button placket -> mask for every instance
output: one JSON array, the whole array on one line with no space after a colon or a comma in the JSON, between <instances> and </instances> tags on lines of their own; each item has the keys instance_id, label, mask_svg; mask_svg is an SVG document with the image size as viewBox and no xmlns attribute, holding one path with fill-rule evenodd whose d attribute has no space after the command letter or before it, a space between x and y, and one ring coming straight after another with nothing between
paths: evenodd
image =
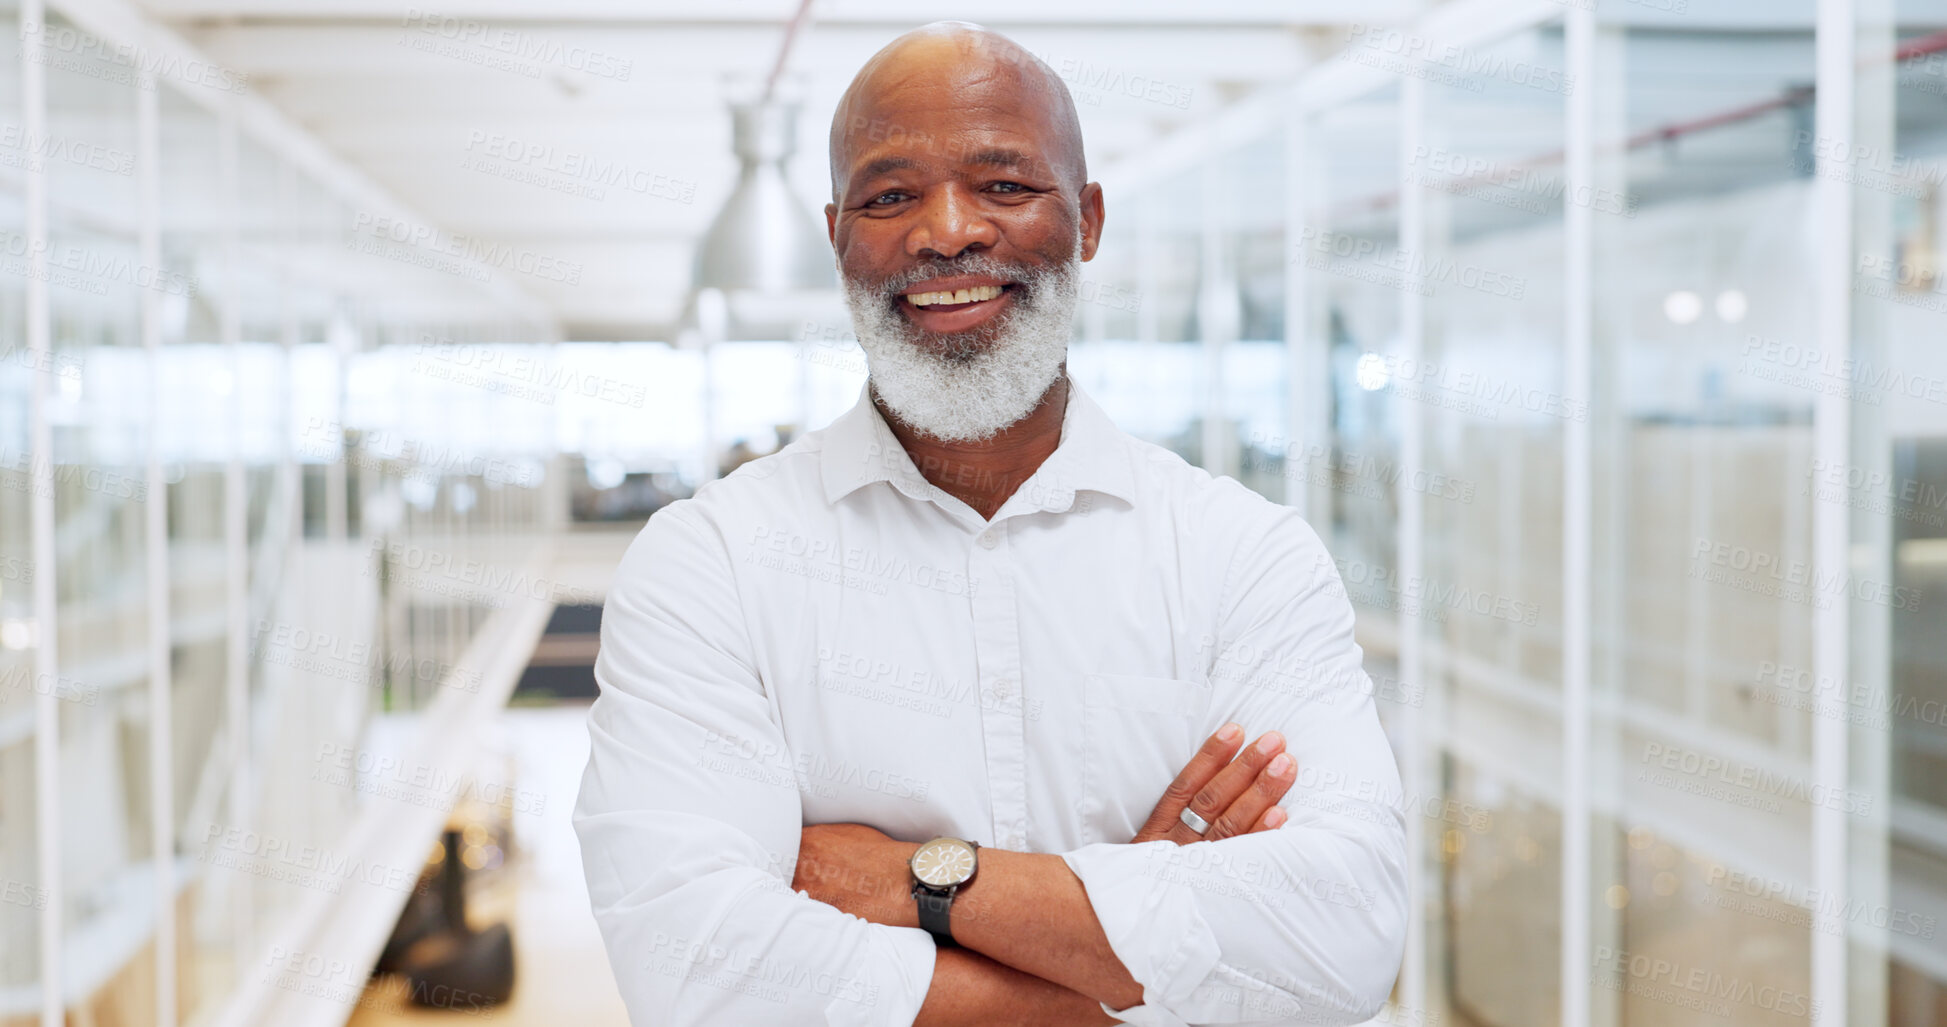
<instances>
[{"instance_id":1,"label":"button placket","mask_svg":"<svg viewBox=\"0 0 1947 1027\"><path fill-rule=\"evenodd\" d=\"M1025 778L1025 739L1019 686L1021 667L1018 618L1005 528L994 524L983 531L969 551L968 567L979 683L977 696L985 745L987 770L996 844L1009 848L1024 848L1027 817Z\"/></svg>"}]
</instances>

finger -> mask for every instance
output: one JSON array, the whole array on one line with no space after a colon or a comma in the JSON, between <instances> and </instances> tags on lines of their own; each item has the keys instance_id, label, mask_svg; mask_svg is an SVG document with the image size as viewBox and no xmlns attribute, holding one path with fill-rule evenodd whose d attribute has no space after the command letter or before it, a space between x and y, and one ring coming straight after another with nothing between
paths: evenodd
<instances>
[{"instance_id":1,"label":"finger","mask_svg":"<svg viewBox=\"0 0 1947 1027\"><path fill-rule=\"evenodd\" d=\"M1231 760L1243 738L1241 726L1228 722L1217 732L1209 737L1166 789L1137 838L1163 838L1173 826L1180 826L1179 816L1181 811L1202 787Z\"/></svg>"},{"instance_id":2,"label":"finger","mask_svg":"<svg viewBox=\"0 0 1947 1027\"><path fill-rule=\"evenodd\" d=\"M1174 827L1181 828L1179 815L1194 795L1231 761L1243 739L1243 730L1236 723L1227 723L1217 732L1209 737L1166 789L1138 837L1162 838Z\"/></svg>"},{"instance_id":3,"label":"finger","mask_svg":"<svg viewBox=\"0 0 1947 1027\"><path fill-rule=\"evenodd\" d=\"M1273 830L1281 826L1288 821L1288 814L1281 806L1273 805L1262 814L1248 833L1256 833L1267 830Z\"/></svg>"},{"instance_id":4,"label":"finger","mask_svg":"<svg viewBox=\"0 0 1947 1027\"><path fill-rule=\"evenodd\" d=\"M1247 833L1273 805L1283 798L1295 779L1295 763L1290 754L1281 752L1269 759L1262 771L1250 783L1245 790L1213 823L1205 838L1211 840Z\"/></svg>"},{"instance_id":5,"label":"finger","mask_svg":"<svg viewBox=\"0 0 1947 1027\"><path fill-rule=\"evenodd\" d=\"M1273 731L1264 734L1251 746L1212 777L1206 785L1195 793L1188 804L1189 808L1214 826L1223 813L1249 786L1273 756L1282 751L1285 741L1279 732ZM1209 832L1200 835L1179 821L1171 837L1184 844L1209 838Z\"/></svg>"}]
</instances>

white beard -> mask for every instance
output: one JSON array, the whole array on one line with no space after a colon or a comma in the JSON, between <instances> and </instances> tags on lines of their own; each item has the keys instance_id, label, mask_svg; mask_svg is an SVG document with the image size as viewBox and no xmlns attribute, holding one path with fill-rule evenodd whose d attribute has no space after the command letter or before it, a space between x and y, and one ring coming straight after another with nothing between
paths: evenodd
<instances>
[{"instance_id":1,"label":"white beard","mask_svg":"<svg viewBox=\"0 0 1947 1027\"><path fill-rule=\"evenodd\" d=\"M1079 292L1080 261L1077 255L1050 267L1025 269L976 253L916 269L874 286L845 278L845 292L859 342L867 358L870 383L879 400L913 429L944 442L986 441L1031 413L1056 380L1066 355ZM898 310L899 290L929 279L954 274L984 274L1019 282L1007 310L965 337L942 337L943 349L925 346L921 331ZM982 348L980 338L991 340Z\"/></svg>"}]
</instances>

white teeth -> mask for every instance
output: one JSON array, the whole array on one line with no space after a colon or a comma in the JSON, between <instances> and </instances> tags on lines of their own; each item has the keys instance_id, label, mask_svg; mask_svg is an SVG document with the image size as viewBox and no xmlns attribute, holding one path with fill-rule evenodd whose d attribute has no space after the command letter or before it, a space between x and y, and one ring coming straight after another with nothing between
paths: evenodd
<instances>
[{"instance_id":1,"label":"white teeth","mask_svg":"<svg viewBox=\"0 0 1947 1027\"><path fill-rule=\"evenodd\" d=\"M911 294L905 297L912 305L921 307L938 304L960 304L996 299L1003 291L1001 286L982 286L954 291L936 291Z\"/></svg>"}]
</instances>

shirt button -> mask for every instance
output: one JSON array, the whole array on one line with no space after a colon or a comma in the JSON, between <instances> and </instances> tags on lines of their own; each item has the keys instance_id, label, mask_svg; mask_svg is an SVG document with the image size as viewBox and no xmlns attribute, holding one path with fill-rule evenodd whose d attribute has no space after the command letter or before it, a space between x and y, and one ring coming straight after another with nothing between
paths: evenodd
<instances>
[{"instance_id":1,"label":"shirt button","mask_svg":"<svg viewBox=\"0 0 1947 1027\"><path fill-rule=\"evenodd\" d=\"M986 549L994 549L998 543L998 538L996 532L990 530L979 535L979 544Z\"/></svg>"},{"instance_id":2,"label":"shirt button","mask_svg":"<svg viewBox=\"0 0 1947 1027\"><path fill-rule=\"evenodd\" d=\"M1010 696L1010 683L1004 680L996 683L993 689L993 693L997 700L1006 701Z\"/></svg>"}]
</instances>

